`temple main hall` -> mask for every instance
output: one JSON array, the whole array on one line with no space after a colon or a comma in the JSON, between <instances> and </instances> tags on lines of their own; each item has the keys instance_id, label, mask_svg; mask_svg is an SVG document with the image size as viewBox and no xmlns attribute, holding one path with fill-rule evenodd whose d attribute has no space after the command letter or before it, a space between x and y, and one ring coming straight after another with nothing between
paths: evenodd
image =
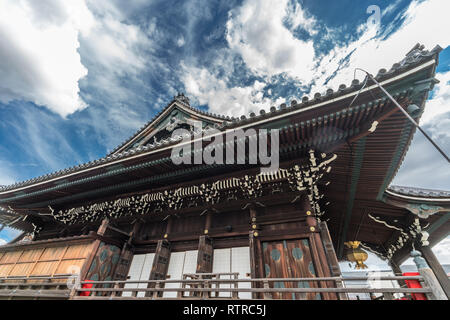
<instances>
[{"instance_id":1,"label":"temple main hall","mask_svg":"<svg viewBox=\"0 0 450 320\"><path fill-rule=\"evenodd\" d=\"M350 289L344 286L339 262L346 261L364 269L368 251L388 262L395 274L401 276L400 265L412 255L421 273L408 279L397 278L399 282L416 281L422 289L400 286L397 292L414 297L448 298L450 291L449 280L430 248L449 234L450 192L391 185L417 129L374 82L367 79L363 83L357 80L309 97L240 117L229 117L205 112L192 106L187 96L179 94L142 128L103 158L8 186L0 187L0 228L7 227L22 231L20 236L0 248L0 298L75 299L299 299L345 300ZM205 137L212 128L224 135L228 130L279 130L279 170L263 173L259 164L173 164L170 151L182 141L172 133L181 128L197 136L190 124L194 120L200 123ZM402 60L387 69L381 69L374 77L415 121L419 122L426 107L427 98L436 83L435 74L441 47L428 50L417 44ZM193 156L208 143L204 142L191 150ZM384 299L392 298L393 288L384 293ZM248 147L249 139L242 143ZM230 146L222 144L224 151Z\"/></svg>"}]
</instances>

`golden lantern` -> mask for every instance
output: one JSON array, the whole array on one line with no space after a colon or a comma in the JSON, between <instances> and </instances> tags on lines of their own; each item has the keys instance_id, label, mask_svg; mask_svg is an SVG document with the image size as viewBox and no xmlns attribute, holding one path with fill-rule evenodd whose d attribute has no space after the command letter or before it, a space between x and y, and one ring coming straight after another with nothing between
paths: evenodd
<instances>
[{"instance_id":1,"label":"golden lantern","mask_svg":"<svg viewBox=\"0 0 450 320\"><path fill-rule=\"evenodd\" d=\"M364 263L368 258L368 254L363 250L359 247L360 243L360 241L350 241L344 243L346 246L346 256L348 261L357 263L356 264L355 269L364 269L369 268Z\"/></svg>"}]
</instances>

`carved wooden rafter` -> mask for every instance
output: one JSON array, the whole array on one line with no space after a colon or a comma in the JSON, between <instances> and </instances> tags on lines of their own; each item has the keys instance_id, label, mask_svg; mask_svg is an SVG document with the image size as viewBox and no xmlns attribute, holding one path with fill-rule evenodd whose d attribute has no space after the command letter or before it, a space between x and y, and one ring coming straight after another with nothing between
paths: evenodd
<instances>
[{"instance_id":1,"label":"carved wooden rafter","mask_svg":"<svg viewBox=\"0 0 450 320\"><path fill-rule=\"evenodd\" d=\"M330 163L336 159L336 155L317 154L311 149L308 165L296 165L288 169L282 169L270 174L264 173L253 175L246 175L240 178L230 178L209 183L184 187L176 189L139 195L108 201L57 211L50 207L51 213L55 220L68 224L92 222L106 217L115 218L138 214L145 214L153 212L159 212L166 209L181 209L194 205L198 206L203 205L211 206L223 201L228 201L234 198L256 199L266 192L270 192L272 184L286 183L292 191L307 192L310 203L315 215L319 216L323 214L319 205L319 201L322 197L316 184L331 168Z\"/></svg>"}]
</instances>

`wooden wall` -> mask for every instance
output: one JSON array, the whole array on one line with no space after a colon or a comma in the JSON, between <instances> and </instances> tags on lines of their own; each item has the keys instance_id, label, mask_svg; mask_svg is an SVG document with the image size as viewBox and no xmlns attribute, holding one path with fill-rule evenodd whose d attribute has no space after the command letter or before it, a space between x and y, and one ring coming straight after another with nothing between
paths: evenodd
<instances>
[{"instance_id":1,"label":"wooden wall","mask_svg":"<svg viewBox=\"0 0 450 320\"><path fill-rule=\"evenodd\" d=\"M27 248L27 246L19 247L15 251L0 252L0 277L21 277L44 276L53 276L79 273L85 262L87 257L91 251L92 242L90 242L76 244L62 243L56 246L49 247Z\"/></svg>"}]
</instances>

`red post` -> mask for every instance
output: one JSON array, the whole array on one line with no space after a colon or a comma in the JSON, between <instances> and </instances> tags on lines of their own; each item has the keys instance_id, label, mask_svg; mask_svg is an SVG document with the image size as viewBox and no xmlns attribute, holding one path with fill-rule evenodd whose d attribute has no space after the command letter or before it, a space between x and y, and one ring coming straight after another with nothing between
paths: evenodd
<instances>
[{"instance_id":1,"label":"red post","mask_svg":"<svg viewBox=\"0 0 450 320\"><path fill-rule=\"evenodd\" d=\"M418 280L404 280L408 288L422 288L421 284L420 283ZM412 296L413 300L427 300L425 294L421 293L412 293ZM410 272L406 273L403 273L403 276L420 276L420 273L416 272Z\"/></svg>"}]
</instances>

